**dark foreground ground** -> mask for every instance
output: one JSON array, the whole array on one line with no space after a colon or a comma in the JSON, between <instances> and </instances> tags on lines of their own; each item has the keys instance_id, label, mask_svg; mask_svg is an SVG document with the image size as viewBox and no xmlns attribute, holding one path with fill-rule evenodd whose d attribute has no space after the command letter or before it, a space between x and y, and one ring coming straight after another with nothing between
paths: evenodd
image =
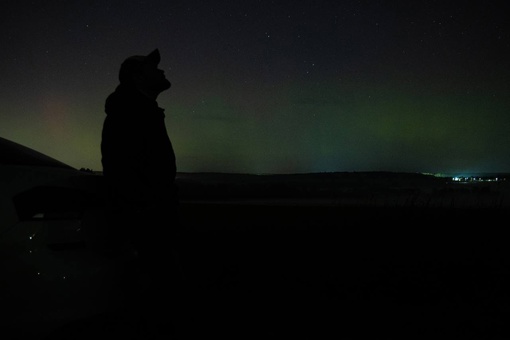
<instances>
[{"instance_id":1,"label":"dark foreground ground","mask_svg":"<svg viewBox=\"0 0 510 340\"><path fill-rule=\"evenodd\" d=\"M185 186L181 208L183 233L179 242L180 261L185 277L183 287L170 292L182 302L176 315L171 316L170 309L155 313L165 320L175 320L178 339L293 339L510 339L510 253L508 231L510 212L506 186L452 185L433 178L388 178L386 174L369 177L362 174L344 181L345 176L302 182L297 187L272 177L269 185L265 178L254 177L253 182L239 181L233 186L217 177L208 180L207 188L192 178L182 177ZM82 332L73 331L73 339L97 338L98 333L106 338L125 339L149 339L140 335L137 320L128 307L119 313L81 323ZM64 330L50 339L69 339L70 334ZM333 191L323 191L336 185L341 189ZM275 193L267 200L267 192ZM148 311L137 309L143 315Z\"/></svg>"},{"instance_id":2,"label":"dark foreground ground","mask_svg":"<svg viewBox=\"0 0 510 340\"><path fill-rule=\"evenodd\" d=\"M384 208L317 206L280 206L183 203L182 208L183 225L186 229L181 243L180 256L186 279L184 289L175 292L186 304L176 321L179 338L194 339L290 339L294 338L319 339L510 339L510 255L507 232L509 215L507 209ZM116 321L112 318L103 320L101 333L107 338L137 339L134 322L121 321L121 327L113 327Z\"/></svg>"},{"instance_id":3,"label":"dark foreground ground","mask_svg":"<svg viewBox=\"0 0 510 340\"><path fill-rule=\"evenodd\" d=\"M316 338L361 339L396 338L419 339L458 338L467 339L510 338L508 323L510 315L510 255L507 236L508 214L506 210L482 209L344 208L332 207L185 205L183 209L184 220L196 228L183 255L183 263L191 288L190 301L194 323L189 332L200 337L216 336L235 338ZM211 220L220 222L217 228L210 226Z\"/></svg>"}]
</instances>

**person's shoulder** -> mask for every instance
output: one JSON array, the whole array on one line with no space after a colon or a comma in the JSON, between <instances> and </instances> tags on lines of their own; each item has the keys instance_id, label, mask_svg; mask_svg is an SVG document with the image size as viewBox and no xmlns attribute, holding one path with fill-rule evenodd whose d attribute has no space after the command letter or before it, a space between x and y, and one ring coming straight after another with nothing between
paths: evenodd
<instances>
[{"instance_id":1,"label":"person's shoulder","mask_svg":"<svg viewBox=\"0 0 510 340\"><path fill-rule=\"evenodd\" d=\"M124 110L132 108L134 103L136 100L136 94L135 90L123 85L119 85L114 92L110 93L107 97L105 103L105 110L107 114L109 114L120 110L124 111Z\"/></svg>"}]
</instances>

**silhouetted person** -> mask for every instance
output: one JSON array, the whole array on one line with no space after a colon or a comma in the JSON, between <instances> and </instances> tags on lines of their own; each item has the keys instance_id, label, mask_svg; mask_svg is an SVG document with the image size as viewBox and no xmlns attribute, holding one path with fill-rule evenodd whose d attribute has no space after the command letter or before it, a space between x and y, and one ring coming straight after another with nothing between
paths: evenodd
<instances>
[{"instance_id":1,"label":"silhouetted person","mask_svg":"<svg viewBox=\"0 0 510 340\"><path fill-rule=\"evenodd\" d=\"M163 70L159 69L160 55L157 48L146 56L131 56L121 64L119 75L120 84L116 88L107 98L105 104L106 117L103 125L101 147L103 174L107 186L110 227L112 231L112 242L124 242L130 245L137 262L140 275L134 279L139 279L142 283L139 290L134 289L130 291L132 300L127 300L127 305L138 306L135 311L144 314L151 333L168 331L172 328L177 308L177 299L180 295L181 273L175 257L175 245L179 227L178 204L178 194L175 182L176 172L176 160L171 141L166 130L164 109L159 107L157 100L158 95L172 86L166 78Z\"/></svg>"}]
</instances>

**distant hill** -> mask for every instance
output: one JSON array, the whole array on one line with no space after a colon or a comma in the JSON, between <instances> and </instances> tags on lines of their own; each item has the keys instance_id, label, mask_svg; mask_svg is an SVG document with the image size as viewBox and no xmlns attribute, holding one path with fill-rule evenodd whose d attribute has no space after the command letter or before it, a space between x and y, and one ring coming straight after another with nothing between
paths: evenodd
<instances>
[{"instance_id":1,"label":"distant hill","mask_svg":"<svg viewBox=\"0 0 510 340\"><path fill-rule=\"evenodd\" d=\"M177 178L181 199L187 201L229 202L234 203L254 201L287 204L313 204L357 205L432 206L476 205L495 206L506 204L509 190L507 182L458 183L447 177L440 177L429 174L388 172L344 172L293 174L265 174L261 175L249 174L207 173L179 173Z\"/></svg>"},{"instance_id":2,"label":"distant hill","mask_svg":"<svg viewBox=\"0 0 510 340\"><path fill-rule=\"evenodd\" d=\"M72 167L64 163L37 151L7 139L0 137L0 164L9 165L37 166L56 167L73 169Z\"/></svg>"}]
</instances>

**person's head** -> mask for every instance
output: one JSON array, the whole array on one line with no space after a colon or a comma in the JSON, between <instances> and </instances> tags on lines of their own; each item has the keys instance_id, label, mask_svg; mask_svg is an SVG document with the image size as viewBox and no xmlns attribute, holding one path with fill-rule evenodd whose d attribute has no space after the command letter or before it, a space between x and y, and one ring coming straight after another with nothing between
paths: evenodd
<instances>
[{"instance_id":1,"label":"person's head","mask_svg":"<svg viewBox=\"0 0 510 340\"><path fill-rule=\"evenodd\" d=\"M124 61L121 65L119 73L119 80L121 84L133 85L143 92L149 92L156 95L163 91L168 89L171 87L171 83L166 78L163 70L159 69L158 65L160 61L159 49L156 49L146 56L132 56L124 60Z\"/></svg>"}]
</instances>

